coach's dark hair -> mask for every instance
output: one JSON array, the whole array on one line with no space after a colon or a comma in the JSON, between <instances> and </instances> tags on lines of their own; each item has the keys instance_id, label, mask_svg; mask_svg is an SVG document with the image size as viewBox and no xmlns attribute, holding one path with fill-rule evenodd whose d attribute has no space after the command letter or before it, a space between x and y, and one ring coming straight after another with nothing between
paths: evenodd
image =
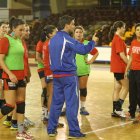
<instances>
[{"instance_id":1,"label":"coach's dark hair","mask_svg":"<svg viewBox=\"0 0 140 140\"><path fill-rule=\"evenodd\" d=\"M110 29L109 36L110 41L112 41L114 35L117 30L117 28L120 28L124 26L126 24L122 21L116 21L116 23L115 21L113 25Z\"/></svg>"},{"instance_id":2,"label":"coach's dark hair","mask_svg":"<svg viewBox=\"0 0 140 140\"><path fill-rule=\"evenodd\" d=\"M19 25L25 24L25 22L20 19L17 18L13 16L10 20L9 23L10 28L12 31L12 29L17 27Z\"/></svg>"},{"instance_id":3,"label":"coach's dark hair","mask_svg":"<svg viewBox=\"0 0 140 140\"><path fill-rule=\"evenodd\" d=\"M72 20L76 19L75 18L71 16L67 15L65 15L59 18L58 27L59 30L65 29L64 28L66 24L70 24Z\"/></svg>"},{"instance_id":4,"label":"coach's dark hair","mask_svg":"<svg viewBox=\"0 0 140 140\"><path fill-rule=\"evenodd\" d=\"M41 37L40 38L42 42L45 42L47 36L48 39L49 37L50 39L49 34L51 34L54 30L55 29L57 28L53 25L46 25L43 29L42 34L41 32Z\"/></svg>"}]
</instances>

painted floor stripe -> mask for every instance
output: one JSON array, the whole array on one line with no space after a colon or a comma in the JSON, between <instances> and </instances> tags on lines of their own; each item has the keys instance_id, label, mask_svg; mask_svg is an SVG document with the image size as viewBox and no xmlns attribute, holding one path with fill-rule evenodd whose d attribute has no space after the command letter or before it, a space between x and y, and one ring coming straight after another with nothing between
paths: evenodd
<instances>
[{"instance_id":1,"label":"painted floor stripe","mask_svg":"<svg viewBox=\"0 0 140 140\"><path fill-rule=\"evenodd\" d=\"M117 125L115 125L103 128L91 131L84 133L87 134L98 132L105 130L111 129L112 128L124 126L128 124L132 124L132 121L129 122L125 123L124 123Z\"/></svg>"}]
</instances>

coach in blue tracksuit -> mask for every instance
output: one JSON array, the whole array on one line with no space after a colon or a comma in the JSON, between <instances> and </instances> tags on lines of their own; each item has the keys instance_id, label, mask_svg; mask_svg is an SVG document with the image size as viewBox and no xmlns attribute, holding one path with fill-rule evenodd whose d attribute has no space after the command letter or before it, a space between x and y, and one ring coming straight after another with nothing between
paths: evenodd
<instances>
[{"instance_id":1,"label":"coach in blue tracksuit","mask_svg":"<svg viewBox=\"0 0 140 140\"><path fill-rule=\"evenodd\" d=\"M95 45L95 41L91 41L87 44L89 45L84 45L81 43L72 38L68 33L73 32L75 27L74 18L70 16L65 15L65 16L59 18L59 25L63 30L57 32L57 33L50 41L49 47L50 55L50 63L51 69L53 72L54 79L53 82L54 83L53 88L53 96L50 113L50 118L48 124L48 128L47 128L49 137L50 136L55 136L57 133L56 129L57 129L58 120L61 113L61 110L63 106L64 102L66 102L66 115L69 127L69 138L77 137L77 138L81 137L85 137L85 134L84 134L80 132L79 123L77 117L79 105L79 94L78 81L76 73L77 67L76 69L75 59L76 53L81 54L83 55L88 53L93 49ZM94 35L93 40L97 40L98 39Z\"/></svg>"}]
</instances>

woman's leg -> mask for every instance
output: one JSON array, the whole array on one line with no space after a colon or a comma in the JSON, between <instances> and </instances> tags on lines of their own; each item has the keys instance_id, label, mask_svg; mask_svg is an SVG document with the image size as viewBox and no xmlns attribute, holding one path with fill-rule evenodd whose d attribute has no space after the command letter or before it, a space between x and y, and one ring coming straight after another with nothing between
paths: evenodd
<instances>
[{"instance_id":1,"label":"woman's leg","mask_svg":"<svg viewBox=\"0 0 140 140\"><path fill-rule=\"evenodd\" d=\"M26 88L26 84L24 80L20 80L22 81L19 81L18 86L19 86L17 90L16 98L17 108L17 115L18 131L16 137L18 139L28 139L32 140L33 138L34 137L30 135L25 132L24 124L24 120L25 116L24 117L25 109L25 105L26 91L25 93Z\"/></svg>"},{"instance_id":2,"label":"woman's leg","mask_svg":"<svg viewBox=\"0 0 140 140\"><path fill-rule=\"evenodd\" d=\"M84 76L79 77L79 81L80 95L80 106L81 104L80 113L82 115L89 115L88 111L85 109L85 105L87 93L87 89L88 75Z\"/></svg>"},{"instance_id":3,"label":"woman's leg","mask_svg":"<svg viewBox=\"0 0 140 140\"><path fill-rule=\"evenodd\" d=\"M40 79L41 81L42 90L41 99L42 113L42 119L44 119L45 115L46 112L47 114L47 85L45 81L45 77L43 77Z\"/></svg>"},{"instance_id":4,"label":"woman's leg","mask_svg":"<svg viewBox=\"0 0 140 140\"><path fill-rule=\"evenodd\" d=\"M18 129L17 122L17 113L16 112L17 108L15 104L15 107L12 113L11 124L11 125L10 129L13 130L17 130Z\"/></svg>"},{"instance_id":5,"label":"woman's leg","mask_svg":"<svg viewBox=\"0 0 140 140\"><path fill-rule=\"evenodd\" d=\"M4 98L3 87L3 83L2 85L3 81L4 80L0 79L0 108L4 105L5 101Z\"/></svg>"},{"instance_id":6,"label":"woman's leg","mask_svg":"<svg viewBox=\"0 0 140 140\"><path fill-rule=\"evenodd\" d=\"M128 79L122 79L117 81L115 78L114 96L113 97L114 101L113 99L113 110L115 113L116 114L121 117L125 117L125 115L123 111L122 112L122 107L124 100L126 97L128 93Z\"/></svg>"},{"instance_id":7,"label":"woman's leg","mask_svg":"<svg viewBox=\"0 0 140 140\"><path fill-rule=\"evenodd\" d=\"M47 84L47 88L48 102L47 106L48 108L48 115L49 117L50 108L52 100L53 92L53 81L52 80L48 83Z\"/></svg>"},{"instance_id":8,"label":"woman's leg","mask_svg":"<svg viewBox=\"0 0 140 140\"><path fill-rule=\"evenodd\" d=\"M138 101L137 98L138 100L137 93L137 89L138 91L136 79L137 77L135 75L134 71L130 71L129 76L129 111L131 118L135 118L135 114L136 108L138 102L136 101Z\"/></svg>"},{"instance_id":9,"label":"woman's leg","mask_svg":"<svg viewBox=\"0 0 140 140\"><path fill-rule=\"evenodd\" d=\"M0 115L0 119L4 116L8 114L14 110L16 98L16 94L15 90L4 90L4 95L6 103L1 109Z\"/></svg>"},{"instance_id":10,"label":"woman's leg","mask_svg":"<svg viewBox=\"0 0 140 140\"><path fill-rule=\"evenodd\" d=\"M137 118L140 122L140 70L138 71L136 71L136 83L137 87L136 85L137 89L137 97L138 101L137 99L138 102L137 102L139 109L138 113L139 111L139 113L137 117Z\"/></svg>"},{"instance_id":11,"label":"woman's leg","mask_svg":"<svg viewBox=\"0 0 140 140\"><path fill-rule=\"evenodd\" d=\"M24 131L24 120L25 116L24 118L25 108L25 87L19 87L17 90L16 102L17 104L17 112L16 110L17 114L17 118L18 128L18 132L21 133Z\"/></svg>"},{"instance_id":12,"label":"woman's leg","mask_svg":"<svg viewBox=\"0 0 140 140\"><path fill-rule=\"evenodd\" d=\"M119 117L115 112L116 108L117 109L119 105L119 95L121 91L122 87L121 83L120 82L115 79L117 78L114 78L114 89L112 98L113 100L113 113L111 115L114 117Z\"/></svg>"},{"instance_id":13,"label":"woman's leg","mask_svg":"<svg viewBox=\"0 0 140 140\"><path fill-rule=\"evenodd\" d=\"M128 93L129 87L129 80L128 79L124 79L119 81L121 82L123 89L122 87L122 91L120 95L120 99L125 100L126 97Z\"/></svg>"}]
</instances>

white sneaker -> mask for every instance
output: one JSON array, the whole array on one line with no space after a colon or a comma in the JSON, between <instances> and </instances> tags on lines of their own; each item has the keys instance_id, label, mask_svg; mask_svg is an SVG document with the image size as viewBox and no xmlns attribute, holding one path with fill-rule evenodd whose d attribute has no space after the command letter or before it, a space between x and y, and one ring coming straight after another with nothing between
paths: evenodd
<instances>
[{"instance_id":1,"label":"white sneaker","mask_svg":"<svg viewBox=\"0 0 140 140\"><path fill-rule=\"evenodd\" d=\"M115 111L117 110L113 111L119 116L123 118L126 118L126 116L124 112L122 111Z\"/></svg>"},{"instance_id":2,"label":"white sneaker","mask_svg":"<svg viewBox=\"0 0 140 140\"><path fill-rule=\"evenodd\" d=\"M17 132L16 137L16 139L21 140L34 140L34 137L31 135L25 132L21 133Z\"/></svg>"},{"instance_id":3,"label":"white sneaker","mask_svg":"<svg viewBox=\"0 0 140 140\"><path fill-rule=\"evenodd\" d=\"M32 127L33 126L36 124L30 120L26 117L25 116L24 123L27 124Z\"/></svg>"}]
</instances>

